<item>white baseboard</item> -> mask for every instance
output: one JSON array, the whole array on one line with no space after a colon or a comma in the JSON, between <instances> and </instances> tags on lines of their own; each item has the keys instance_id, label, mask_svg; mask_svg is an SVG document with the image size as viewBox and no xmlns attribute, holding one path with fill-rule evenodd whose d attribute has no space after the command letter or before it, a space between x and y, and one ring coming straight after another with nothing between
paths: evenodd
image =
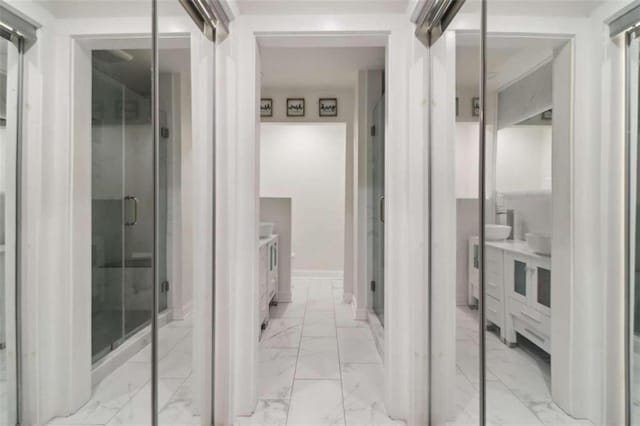
<instances>
[{"instance_id":1,"label":"white baseboard","mask_svg":"<svg viewBox=\"0 0 640 426\"><path fill-rule=\"evenodd\" d=\"M93 365L91 376L93 390L105 378L114 371L151 343L151 326L147 325L136 333L128 338L117 348ZM158 326L162 327L170 322L168 312L163 312L158 317Z\"/></svg>"},{"instance_id":2,"label":"white baseboard","mask_svg":"<svg viewBox=\"0 0 640 426\"><path fill-rule=\"evenodd\" d=\"M373 335L376 346L381 359L384 359L384 329L378 317L373 311L368 311L368 318L371 331Z\"/></svg>"},{"instance_id":3,"label":"white baseboard","mask_svg":"<svg viewBox=\"0 0 640 426\"><path fill-rule=\"evenodd\" d=\"M185 319L191 312L192 310L192 301L190 301L184 305L180 307L174 307L172 311L173 311L172 319L177 320Z\"/></svg>"},{"instance_id":4,"label":"white baseboard","mask_svg":"<svg viewBox=\"0 0 640 426\"><path fill-rule=\"evenodd\" d=\"M300 269L292 271L292 277L295 278L320 279L343 279L345 273L341 270L303 270Z\"/></svg>"},{"instance_id":5,"label":"white baseboard","mask_svg":"<svg viewBox=\"0 0 640 426\"><path fill-rule=\"evenodd\" d=\"M292 292L289 290L288 292L284 292L278 291L276 298L277 302L287 303L292 302Z\"/></svg>"},{"instance_id":6,"label":"white baseboard","mask_svg":"<svg viewBox=\"0 0 640 426\"><path fill-rule=\"evenodd\" d=\"M368 311L366 307L359 307L357 303L357 299L356 298L352 298L352 307L354 315L354 319L356 320L367 321L368 319Z\"/></svg>"}]
</instances>

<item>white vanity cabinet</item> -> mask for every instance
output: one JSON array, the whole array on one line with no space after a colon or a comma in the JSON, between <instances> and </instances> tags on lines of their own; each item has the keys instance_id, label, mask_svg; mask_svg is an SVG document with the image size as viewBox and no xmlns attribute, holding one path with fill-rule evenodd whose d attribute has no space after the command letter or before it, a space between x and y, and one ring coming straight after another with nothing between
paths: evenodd
<instances>
[{"instance_id":1,"label":"white vanity cabinet","mask_svg":"<svg viewBox=\"0 0 640 426\"><path fill-rule=\"evenodd\" d=\"M504 261L504 267L505 287L508 295L507 302L506 331L506 342L511 343L516 343L516 333L519 333L547 352L550 352L551 302L551 259L541 256L531 256L510 252L505 252Z\"/></svg>"},{"instance_id":2,"label":"white vanity cabinet","mask_svg":"<svg viewBox=\"0 0 640 426\"><path fill-rule=\"evenodd\" d=\"M271 235L273 236L261 239L259 243L259 272L258 277L259 299L259 322L258 326L262 328L269 320L269 306L272 301L276 299L279 279L278 268L278 235Z\"/></svg>"},{"instance_id":3,"label":"white vanity cabinet","mask_svg":"<svg viewBox=\"0 0 640 426\"><path fill-rule=\"evenodd\" d=\"M533 253L525 241L487 241L485 248L486 267L485 276L485 315L487 321L499 327L502 340L509 344L515 344L517 332L546 351L550 353L551 301L551 258ZM469 274L468 295L469 305L476 305L479 297L479 261L478 238L473 236L469 241L468 270Z\"/></svg>"}]
</instances>

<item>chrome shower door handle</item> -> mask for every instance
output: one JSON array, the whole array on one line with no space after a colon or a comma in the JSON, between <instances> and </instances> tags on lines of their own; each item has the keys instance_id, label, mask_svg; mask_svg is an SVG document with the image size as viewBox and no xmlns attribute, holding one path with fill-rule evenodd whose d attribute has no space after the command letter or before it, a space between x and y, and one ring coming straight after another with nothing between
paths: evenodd
<instances>
[{"instance_id":1,"label":"chrome shower door handle","mask_svg":"<svg viewBox=\"0 0 640 426\"><path fill-rule=\"evenodd\" d=\"M379 198L379 205L380 219L383 224L385 221L385 215L384 204L385 196L383 195L382 194Z\"/></svg>"},{"instance_id":2,"label":"chrome shower door handle","mask_svg":"<svg viewBox=\"0 0 640 426\"><path fill-rule=\"evenodd\" d=\"M125 226L133 226L137 224L138 220L138 208L139 200L134 196L125 196L125 201L133 201L134 203L133 221L125 221Z\"/></svg>"}]
</instances>

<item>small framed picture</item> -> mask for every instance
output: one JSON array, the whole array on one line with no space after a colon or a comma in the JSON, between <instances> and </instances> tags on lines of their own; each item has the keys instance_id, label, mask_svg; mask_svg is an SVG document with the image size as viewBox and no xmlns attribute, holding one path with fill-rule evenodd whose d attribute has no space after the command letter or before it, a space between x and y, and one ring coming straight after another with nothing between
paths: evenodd
<instances>
[{"instance_id":1,"label":"small framed picture","mask_svg":"<svg viewBox=\"0 0 640 426\"><path fill-rule=\"evenodd\" d=\"M542 113L542 119L545 120L552 120L553 114L552 108Z\"/></svg>"},{"instance_id":2,"label":"small framed picture","mask_svg":"<svg viewBox=\"0 0 640 426\"><path fill-rule=\"evenodd\" d=\"M479 117L480 113L480 101L479 97L473 97L472 100L472 116L477 117Z\"/></svg>"},{"instance_id":3,"label":"small framed picture","mask_svg":"<svg viewBox=\"0 0 640 426\"><path fill-rule=\"evenodd\" d=\"M305 98L287 98L287 117L304 117L305 113Z\"/></svg>"},{"instance_id":4,"label":"small framed picture","mask_svg":"<svg viewBox=\"0 0 640 426\"><path fill-rule=\"evenodd\" d=\"M260 116L263 117L272 117L273 115L273 100L270 98L263 98L261 99L260 108Z\"/></svg>"},{"instance_id":5,"label":"small framed picture","mask_svg":"<svg viewBox=\"0 0 640 426\"><path fill-rule=\"evenodd\" d=\"M319 98L319 117L337 117L338 113L338 109L337 98Z\"/></svg>"}]
</instances>

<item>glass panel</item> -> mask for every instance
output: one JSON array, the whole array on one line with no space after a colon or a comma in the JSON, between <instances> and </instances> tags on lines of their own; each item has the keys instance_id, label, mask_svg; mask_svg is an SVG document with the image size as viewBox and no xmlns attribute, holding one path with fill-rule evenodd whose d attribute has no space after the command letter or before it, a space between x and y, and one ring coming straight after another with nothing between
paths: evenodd
<instances>
[{"instance_id":1,"label":"glass panel","mask_svg":"<svg viewBox=\"0 0 640 426\"><path fill-rule=\"evenodd\" d=\"M115 3L110 0L52 2L45 0L28 2L9 0L23 14L40 22L39 38L26 54L38 59L27 61L26 91L29 95L29 111L33 107L42 118L42 130L52 129L54 134L69 126L68 135L52 137L63 144L42 142L42 180L55 173L55 180L68 179L69 192L54 193L46 197L64 197L71 205L67 220L63 232L69 233L62 245L71 247L72 259L61 259L60 269L70 269L73 273L56 275L48 287L51 295L65 294L50 304L65 304L59 308L39 310L38 328L43 336L49 329L54 334L36 342L51 353L52 367L43 372L28 370L36 364L24 363L26 374L39 385L38 394L47 396L44 400L35 399L33 388L25 396L26 406L48 407L38 413L38 422L50 420L39 416L60 417L54 423L79 424L151 424L151 400L150 335L152 273L153 209L150 104L151 74L151 0ZM63 354L58 352L61 345L74 345ZM46 124L57 120L66 124L62 127ZM66 277L71 277L72 284L59 282ZM59 188L53 182L43 188ZM67 155L58 154L59 150L68 150ZM26 164L33 165L33 160L27 157ZM58 309L69 308L63 315Z\"/></svg>"},{"instance_id":2,"label":"glass panel","mask_svg":"<svg viewBox=\"0 0 640 426\"><path fill-rule=\"evenodd\" d=\"M124 334L128 337L149 323L151 317L153 281L152 263L154 230L153 225L154 196L153 191L153 152L151 118L151 87L148 83L151 79L151 50L141 49L124 51L132 57L136 67L136 72L142 84L138 85L133 78L122 79L124 98L117 112L124 123L124 181L123 192L127 205L125 209L123 279L124 277Z\"/></svg>"},{"instance_id":3,"label":"glass panel","mask_svg":"<svg viewBox=\"0 0 640 426\"><path fill-rule=\"evenodd\" d=\"M92 95L92 260L92 358L94 363L102 358L122 342L124 321L123 300L123 252L124 236L123 219L129 212L124 210L125 206L123 190L124 162L124 119L116 113L124 101L124 90L123 85L97 69L95 56L93 62Z\"/></svg>"},{"instance_id":4,"label":"glass panel","mask_svg":"<svg viewBox=\"0 0 640 426\"><path fill-rule=\"evenodd\" d=\"M17 393L16 354L16 321L15 301L16 293L15 269L16 253L16 179L17 119L19 64L19 52L15 45L0 36L0 425L11 425L16 423L16 397Z\"/></svg>"},{"instance_id":5,"label":"glass panel","mask_svg":"<svg viewBox=\"0 0 640 426\"><path fill-rule=\"evenodd\" d=\"M519 261L514 261L514 291L522 296L526 297L527 293L527 264Z\"/></svg>"},{"instance_id":6,"label":"glass panel","mask_svg":"<svg viewBox=\"0 0 640 426\"><path fill-rule=\"evenodd\" d=\"M585 412L575 409L580 402L605 400L605 394L581 379L592 374L597 363L585 362L574 355L583 335L593 339L597 323L590 323L596 316L582 300L596 300L595 287L587 284L598 273L584 260L598 252L594 246L572 244L572 236L594 231L585 222L573 224L573 217L589 217L585 212L599 209L600 203L576 201L580 196L571 192L582 183L592 188L591 179L599 182L599 165L588 165L587 156L600 157L599 141L583 149L574 149L593 132L590 119L579 112L580 105L602 92L599 84L579 83L589 75L589 69L601 69L601 63L579 62L576 51L603 32L604 27L594 26L592 34L578 35L568 28L575 20L598 20L596 10L585 2L574 2L564 10L557 1L546 10L536 1L520 1L516 13L504 2L489 0L486 42L485 176L484 180L487 193L485 214L488 240L486 244L502 251L504 258L516 258L502 279L504 291L500 300L494 301L502 312L500 327L486 332L485 371L496 380L486 382L485 406L488 424L549 424L572 423L585 416ZM485 259L486 273L499 275L498 269L492 271L491 259ZM546 30L537 26L552 19L556 22ZM575 181L576 171L584 169L586 173ZM567 28L567 35L559 35L556 29ZM534 405L531 401L546 401L544 407ZM577 310L567 311L566 306L574 306ZM600 47L591 46L590 51L599 51ZM603 408L594 406L594 413ZM594 424L603 423L592 418Z\"/></svg>"},{"instance_id":7,"label":"glass panel","mask_svg":"<svg viewBox=\"0 0 640 426\"><path fill-rule=\"evenodd\" d=\"M431 94L430 132L431 144L430 152L432 216L432 271L442 270L444 264L451 264L453 269L449 277L455 277L453 282L440 282L435 275L431 290L434 298L439 290L455 284L455 290L446 290L451 309L455 312L455 336L451 336L452 341L445 343L433 337L432 346L444 344L441 348L455 348L455 357L446 357L451 361L432 365L432 384L439 392L433 392L431 421L420 424L479 424L480 343L479 280L478 270L480 266L479 225L479 206L478 149L480 136L477 103L480 86L480 2L466 1L443 35L431 48L430 90ZM432 336L441 335L452 317L438 318L437 313L446 310L432 305ZM439 245L444 239L448 241L455 236L456 263L449 263L447 244ZM455 218L451 217L451 206L455 206ZM443 383L451 387L444 390ZM456 179L452 179L452 168Z\"/></svg>"},{"instance_id":8,"label":"glass panel","mask_svg":"<svg viewBox=\"0 0 640 426\"><path fill-rule=\"evenodd\" d=\"M479 267L479 248L478 244L474 244L473 247L473 265L474 269L478 269Z\"/></svg>"},{"instance_id":9,"label":"glass panel","mask_svg":"<svg viewBox=\"0 0 640 426\"><path fill-rule=\"evenodd\" d=\"M370 171L372 178L371 196L370 205L374 208L371 221L372 233L371 237L373 281L373 310L384 327L384 210L384 191L385 137L385 99L384 94L373 109L373 126L371 141L369 164Z\"/></svg>"},{"instance_id":10,"label":"glass panel","mask_svg":"<svg viewBox=\"0 0 640 426\"><path fill-rule=\"evenodd\" d=\"M538 267L537 270L537 299L538 303L549 308L551 307L551 271L547 269Z\"/></svg>"},{"instance_id":11,"label":"glass panel","mask_svg":"<svg viewBox=\"0 0 640 426\"><path fill-rule=\"evenodd\" d=\"M199 102L201 115L207 112L201 101L212 102L201 93L213 93L205 80L192 87L192 64L195 59L204 62L207 53L213 51L213 44L200 33L178 1L158 1L159 49L159 114L158 167L159 181L158 192L159 202L157 239L158 245L157 281L159 296L158 334L159 338L158 353L159 391L166 394L167 405L158 405L159 424L201 425L200 414L204 415L209 408L207 396L201 389L211 388L208 371L195 368L205 363L194 364L194 354L201 355L207 346L203 339L194 342L192 312L198 312L201 303L194 300L198 293L194 293L192 249L195 239L211 238L200 230L192 228L193 204L197 201L192 198L193 155L198 151L196 139L192 137L193 121L198 114L192 114L192 104ZM192 60L191 47L194 43L201 47L201 56ZM209 129L204 124L199 129L201 143ZM272 264L276 264L272 247L268 253ZM203 327L203 333L210 333L210 327Z\"/></svg>"}]
</instances>

